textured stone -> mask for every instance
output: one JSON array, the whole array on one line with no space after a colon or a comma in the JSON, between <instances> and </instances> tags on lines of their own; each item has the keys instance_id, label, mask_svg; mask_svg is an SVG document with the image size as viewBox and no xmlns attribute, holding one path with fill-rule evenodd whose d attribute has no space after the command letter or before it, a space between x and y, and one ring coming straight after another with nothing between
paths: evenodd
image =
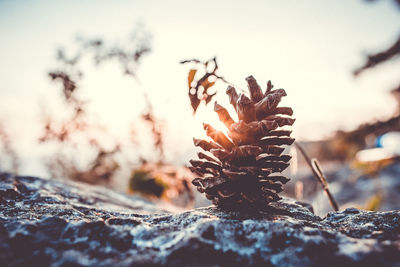
<instances>
[{"instance_id":1,"label":"textured stone","mask_svg":"<svg viewBox=\"0 0 400 267\"><path fill-rule=\"evenodd\" d=\"M2 266L139 266L143 265L194 266L387 266L400 266L400 211L376 212L367 212L353 208L330 213L323 219L315 215L304 205L297 204L288 198L271 204L269 208L262 212L250 214L223 211L211 206L183 212L176 212L167 207L153 204L138 197L129 197L103 188L76 183L48 180L32 177L16 177L3 172L0 176L0 260Z\"/></svg>"}]
</instances>

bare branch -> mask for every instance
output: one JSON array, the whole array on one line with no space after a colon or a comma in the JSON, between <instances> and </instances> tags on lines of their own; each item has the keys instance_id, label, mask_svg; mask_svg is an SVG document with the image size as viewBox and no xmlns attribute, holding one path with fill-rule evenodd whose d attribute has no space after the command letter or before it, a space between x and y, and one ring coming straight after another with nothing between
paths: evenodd
<instances>
[{"instance_id":1,"label":"bare branch","mask_svg":"<svg viewBox=\"0 0 400 267\"><path fill-rule=\"evenodd\" d=\"M354 75L357 76L363 72L364 70L376 67L376 66L385 62L397 56L400 56L400 35L398 39L392 46L391 46L385 50L375 54L369 55L368 54L367 61L363 66L362 66L354 71Z\"/></svg>"},{"instance_id":2,"label":"bare branch","mask_svg":"<svg viewBox=\"0 0 400 267\"><path fill-rule=\"evenodd\" d=\"M305 160L311 169L314 175L321 184L324 190L328 197L330 203L334 210L337 211L339 210L338 204L330 192L326 178L322 171L322 170L316 158L310 159L303 148L296 142L295 141L295 145L299 150L303 156Z\"/></svg>"}]
</instances>

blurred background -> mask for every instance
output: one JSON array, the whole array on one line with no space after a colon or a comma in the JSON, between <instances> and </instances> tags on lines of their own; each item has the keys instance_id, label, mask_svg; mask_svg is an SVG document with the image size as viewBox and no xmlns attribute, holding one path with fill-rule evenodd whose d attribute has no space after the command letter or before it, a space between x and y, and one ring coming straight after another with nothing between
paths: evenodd
<instances>
[{"instance_id":1,"label":"blurred background","mask_svg":"<svg viewBox=\"0 0 400 267\"><path fill-rule=\"evenodd\" d=\"M371 210L400 209L400 168L397 163L400 150L400 60L400 0L280 1L96 1L0 1L0 170L58 179L68 179L103 185L121 191L141 194L154 200L160 198L184 207L208 205L207 200L195 193L190 181L194 176L184 167L197 154L192 139L205 137L201 122L219 126L218 116L213 112L214 99L227 107L229 101L224 91L229 83L240 89L246 89L245 77L253 75L263 87L270 79L276 87L286 89L285 105L293 107L295 120L292 134L312 158L317 158L325 172L332 193L341 207L354 206ZM293 179L286 185L285 194L299 200L312 203L318 215L332 210L321 186L311 173L302 156L293 149L292 165L287 174ZM196 100L190 97L191 81L198 81L206 73L213 73L213 78L207 86L208 98Z\"/></svg>"}]
</instances>

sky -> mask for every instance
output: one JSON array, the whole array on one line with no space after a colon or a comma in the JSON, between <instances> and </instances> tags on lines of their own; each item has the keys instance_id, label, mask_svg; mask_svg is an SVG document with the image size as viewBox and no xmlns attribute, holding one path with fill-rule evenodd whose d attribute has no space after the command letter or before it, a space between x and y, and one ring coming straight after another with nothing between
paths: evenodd
<instances>
[{"instance_id":1,"label":"sky","mask_svg":"<svg viewBox=\"0 0 400 267\"><path fill-rule=\"evenodd\" d=\"M139 68L137 81L122 76L118 67L109 64L96 68L88 66L89 72L82 82L85 97L91 99L90 108L102 122L106 123L113 133L125 139L129 120L138 124L138 139L148 137L148 131L137 121L145 106L143 94L148 94L152 102L156 116L162 120L165 128L167 157L170 161L184 163L193 152L192 137L203 137L202 122L218 123L217 116L212 110L212 105L200 108L197 114L193 117L187 94L187 74L190 67L178 64L181 60L191 58L208 59L217 55L220 74L240 89L246 89L245 78L252 74L263 87L269 79L274 85L285 89L288 95L284 101L294 109L295 114L294 137L303 140L317 140L328 136L338 129L351 129L363 122L373 119L386 118L394 112L396 104L388 92L397 85L400 74L400 60L387 63L376 69L367 71L357 79L352 76L352 70L364 63L366 54L376 52L390 45L398 37L400 26L400 11L389 1L384 0L369 4L360 0L314 1L310 0L226 1L75 1L0 1L0 119L17 142L16 147L25 157L24 172L40 172L37 162L47 153L38 148L32 137L40 135L40 128L37 123L42 108L56 112L62 112L58 103L57 86L48 79L47 72L56 65L55 50L61 46L69 46L77 35L115 40L123 39L137 25L143 25L152 35L152 51L143 61ZM224 105L229 102L224 92L226 85L219 83L216 100ZM144 154L155 154L150 144L144 144L141 149Z\"/></svg>"}]
</instances>

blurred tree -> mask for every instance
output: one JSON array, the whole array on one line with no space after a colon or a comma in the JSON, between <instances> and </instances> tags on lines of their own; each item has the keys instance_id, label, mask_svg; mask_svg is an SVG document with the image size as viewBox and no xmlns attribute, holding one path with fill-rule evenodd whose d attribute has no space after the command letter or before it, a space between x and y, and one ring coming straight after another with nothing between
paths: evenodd
<instances>
[{"instance_id":1,"label":"blurred tree","mask_svg":"<svg viewBox=\"0 0 400 267\"><path fill-rule=\"evenodd\" d=\"M70 112L66 119L59 120L48 114L43 115L43 135L38 139L40 143L51 143L59 145L59 153L50 158L47 166L52 177L62 177L92 183L99 183L108 184L116 172L120 168L120 164L116 158L121 152L121 145L117 139L108 132L106 127L100 123L93 120L87 108L88 102L80 97L79 92L82 88L78 85L84 75L80 62L85 58L89 58L97 65L112 61L117 62L127 76L136 79L137 70L143 57L150 52L150 34L138 28L125 42L117 42L119 45L109 45L104 39L85 39L81 37L77 39L78 50L75 54L68 56L65 49L58 49L57 54L57 60L60 64L58 68L49 72L49 77L53 80L61 83L62 97L67 108ZM72 155L81 152L85 146L92 152L92 159L84 166L76 161ZM112 141L111 144L106 145L103 140Z\"/></svg>"},{"instance_id":2,"label":"blurred tree","mask_svg":"<svg viewBox=\"0 0 400 267\"><path fill-rule=\"evenodd\" d=\"M43 134L39 139L39 143L50 143L57 144L60 148L60 152L52 156L47 165L52 177L62 177L94 184L109 184L121 166L128 162L128 170L133 168L131 178L129 182L129 191L136 193L140 193L148 197L162 198L183 206L192 205L194 197L190 187L189 176L185 172L186 168L181 168L165 163L163 127L162 122L154 115L152 103L145 92L144 95L146 107L140 118L150 127L154 146L158 153L158 159L156 163L149 163L147 159L142 157L138 167L134 169L128 157L122 152L124 147L116 137L112 136L104 125L94 121L87 107L89 102L81 98L79 93L82 88L79 84L84 74L80 64L83 58L89 58L97 65L112 61L116 62L121 66L124 73L130 78L137 80L137 69L143 57L150 52L150 42L148 34L136 33L133 39L129 39L127 45L109 46L104 39L89 39L79 38L77 52L69 57L64 49L58 50L57 59L60 64L59 68L49 73L50 78L61 83L62 97L67 107L71 112L69 117L60 121L48 115L44 116ZM76 159L75 155L87 150L90 150L92 155L88 163L83 165ZM100 136L105 136L107 141L112 140L112 145L106 145ZM131 124L131 138L135 133L135 125ZM133 140L135 146L137 140Z\"/></svg>"},{"instance_id":3,"label":"blurred tree","mask_svg":"<svg viewBox=\"0 0 400 267\"><path fill-rule=\"evenodd\" d=\"M365 70L377 67L377 66L389 61L393 60L398 57L400 56L400 35L399 35L396 41L391 45L385 49L379 52L373 54L367 55L367 59L365 63L361 66L358 68L354 70L353 75L358 76L364 72ZM400 0L393 0L394 3L397 7L400 12ZM392 90L395 91L400 92L400 82L399 80L399 85L394 89ZM376 2L379 0L365 0L368 2Z\"/></svg>"},{"instance_id":4,"label":"blurred tree","mask_svg":"<svg viewBox=\"0 0 400 267\"><path fill-rule=\"evenodd\" d=\"M159 151L158 160L161 164L164 160L165 158L164 149L164 142L163 131L162 122L154 116L153 107L147 95L145 95L146 105L146 109L142 114L142 119L146 122L147 122L151 129L154 147Z\"/></svg>"},{"instance_id":5,"label":"blurred tree","mask_svg":"<svg viewBox=\"0 0 400 267\"><path fill-rule=\"evenodd\" d=\"M344 159L353 157L357 151L366 147L366 138L374 138L391 131L400 131L400 80L399 85L395 88L391 90L392 95L395 97L398 103L398 107L392 117L386 120L379 121L381 120L361 124L358 128L352 131L338 131L332 141L333 146L339 156ZM400 57L400 34L395 42L387 48L373 54L367 55L366 62L361 66L354 70L353 75L357 77L365 72L365 71L379 66L386 62L392 61ZM395 4L400 12L400 0L393 0L394 6ZM367 2L376 2L379 0L364 0Z\"/></svg>"},{"instance_id":6,"label":"blurred tree","mask_svg":"<svg viewBox=\"0 0 400 267\"><path fill-rule=\"evenodd\" d=\"M0 149L1 153L0 162L0 171L3 171L8 170L13 172L14 173L18 173L20 162L20 160L17 153L12 144L11 139L4 126L0 122Z\"/></svg>"}]
</instances>

